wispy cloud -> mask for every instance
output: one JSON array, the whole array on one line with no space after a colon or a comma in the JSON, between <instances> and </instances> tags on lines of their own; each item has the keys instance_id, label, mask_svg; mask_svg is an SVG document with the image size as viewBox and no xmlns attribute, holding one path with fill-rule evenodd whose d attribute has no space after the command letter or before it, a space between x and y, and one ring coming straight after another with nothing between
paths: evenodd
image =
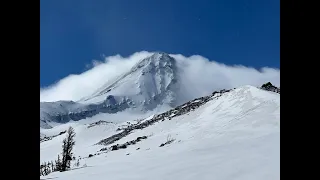
<instances>
[{"instance_id":1,"label":"wispy cloud","mask_svg":"<svg viewBox=\"0 0 320 180\"><path fill-rule=\"evenodd\" d=\"M280 69L270 68L265 67L259 70L250 67L246 67L241 65L232 65L234 66L227 65L213 61L198 55L187 57L180 54L178 55L170 55L177 60L179 69L183 72L180 73L182 84L187 87L182 88L188 95L194 98L201 96L207 95L215 90L233 88L245 85L261 86L264 83L269 81L276 86L280 86Z\"/></svg>"},{"instance_id":2,"label":"wispy cloud","mask_svg":"<svg viewBox=\"0 0 320 180\"><path fill-rule=\"evenodd\" d=\"M243 85L250 85L259 86L268 81L280 87L280 69L270 68L266 67L259 70L252 68L239 65L230 66L210 60L204 57L198 55L187 57L180 54L172 54L171 56L176 59L182 83L185 87L181 89L191 97L195 97L208 94L214 90L224 88L231 88ZM93 61L92 68L82 74L74 75L70 75L62 79L57 83L50 86L51 87L40 88L40 101L77 100L93 93L100 87L106 83L111 82L116 78L127 71L140 60L149 56L153 53L144 51L142 52L138 52L128 57L123 57L118 55L106 57L104 62L97 61Z\"/></svg>"}]
</instances>

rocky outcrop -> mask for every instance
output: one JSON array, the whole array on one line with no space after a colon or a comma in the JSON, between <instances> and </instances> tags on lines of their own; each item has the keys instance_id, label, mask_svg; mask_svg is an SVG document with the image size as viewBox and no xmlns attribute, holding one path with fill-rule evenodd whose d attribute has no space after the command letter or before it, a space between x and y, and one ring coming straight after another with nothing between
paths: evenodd
<instances>
[{"instance_id":1,"label":"rocky outcrop","mask_svg":"<svg viewBox=\"0 0 320 180\"><path fill-rule=\"evenodd\" d=\"M90 124L89 124L87 128L91 128L95 126L104 125L110 124L114 124L115 123L111 122L101 120Z\"/></svg>"},{"instance_id":2,"label":"rocky outcrop","mask_svg":"<svg viewBox=\"0 0 320 180\"><path fill-rule=\"evenodd\" d=\"M268 91L275 92L280 94L280 88L277 87L271 84L271 82L270 82L263 84L261 87L261 89Z\"/></svg>"},{"instance_id":3,"label":"rocky outcrop","mask_svg":"<svg viewBox=\"0 0 320 180\"><path fill-rule=\"evenodd\" d=\"M40 143L50 140L51 140L55 137L62 135L66 133L66 129L65 131L63 131L56 135L50 136L41 136L40 134Z\"/></svg>"},{"instance_id":4,"label":"rocky outcrop","mask_svg":"<svg viewBox=\"0 0 320 180\"><path fill-rule=\"evenodd\" d=\"M223 94L228 92L232 90L222 90L220 91L216 91L211 94L211 95L195 99L179 106L175 108L155 116L151 119L144 121L137 121L137 124L132 124L123 129L122 131L107 138L102 140L97 143L99 145L108 145L113 143L128 135L133 131L139 129L143 129L157 122L167 120L171 120L173 117L182 115L194 110L203 105L209 101L214 98L218 98Z\"/></svg>"},{"instance_id":5,"label":"rocky outcrop","mask_svg":"<svg viewBox=\"0 0 320 180\"><path fill-rule=\"evenodd\" d=\"M73 102L71 103L66 103L62 104L62 102L40 102L40 122L41 122L40 126L47 129L52 127L47 123L50 122L65 123L71 120L76 121L87 118L92 117L100 113L107 113L111 114L119 112L124 110L130 107L130 100L124 98L123 101L112 104L107 103L103 102L99 104L95 104L85 105Z\"/></svg>"},{"instance_id":6,"label":"rocky outcrop","mask_svg":"<svg viewBox=\"0 0 320 180\"><path fill-rule=\"evenodd\" d=\"M119 144L113 145L110 147L103 148L99 151L104 151L108 150L115 151L121 149L126 149L128 146L136 144L136 143L141 141L141 140L149 138L146 136L140 136L142 137L137 137L137 139L129 141L123 144Z\"/></svg>"}]
</instances>

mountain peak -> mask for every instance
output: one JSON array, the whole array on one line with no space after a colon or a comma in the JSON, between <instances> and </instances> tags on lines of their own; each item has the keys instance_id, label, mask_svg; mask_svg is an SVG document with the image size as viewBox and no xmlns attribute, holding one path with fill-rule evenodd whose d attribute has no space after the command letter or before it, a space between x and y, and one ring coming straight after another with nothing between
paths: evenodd
<instances>
[{"instance_id":1,"label":"mountain peak","mask_svg":"<svg viewBox=\"0 0 320 180\"><path fill-rule=\"evenodd\" d=\"M168 107L166 106L174 107L177 105L182 103L179 98L178 94L179 88L178 72L175 59L168 54L163 52L156 52L148 57L143 59L139 62L130 70L120 76L112 82L108 82L99 88L93 93L81 99L75 103L65 103L61 105L56 102L51 105L50 108L44 108L50 105L41 104L42 109L41 110L40 120L43 120L43 124L50 121L57 122L66 122L70 120L78 120L93 116L100 113L115 113L129 109L135 109L138 111L153 110L159 106ZM54 108L58 110L50 111Z\"/></svg>"},{"instance_id":2,"label":"mountain peak","mask_svg":"<svg viewBox=\"0 0 320 180\"><path fill-rule=\"evenodd\" d=\"M150 56L143 59L139 62L128 72L119 77L118 79L111 83L105 85L100 88L92 95L81 100L81 102L90 103L105 102L108 95L112 95L116 97L121 99L126 98L130 100L135 106L143 105L149 109L153 109L158 105L163 103L173 105L175 104L175 93L178 87L177 83L178 81L177 72L177 68L175 59L168 54L163 52L156 52Z\"/></svg>"},{"instance_id":3,"label":"mountain peak","mask_svg":"<svg viewBox=\"0 0 320 180\"><path fill-rule=\"evenodd\" d=\"M154 54L147 58L145 58L154 62L159 61L165 61L167 62L172 61L170 62L174 61L174 58L173 58L168 54L164 52L155 52Z\"/></svg>"},{"instance_id":4,"label":"mountain peak","mask_svg":"<svg viewBox=\"0 0 320 180\"><path fill-rule=\"evenodd\" d=\"M166 57L167 58L171 56L167 53L159 51L156 52L151 56L156 57L162 57L162 58Z\"/></svg>"},{"instance_id":5,"label":"mountain peak","mask_svg":"<svg viewBox=\"0 0 320 180\"><path fill-rule=\"evenodd\" d=\"M131 72L134 72L142 68L146 70L147 71L151 70L155 68L157 69L161 68L170 69L174 68L175 64L175 59L168 54L164 52L155 52L154 54L148 57L143 59L134 66L131 70Z\"/></svg>"}]
</instances>

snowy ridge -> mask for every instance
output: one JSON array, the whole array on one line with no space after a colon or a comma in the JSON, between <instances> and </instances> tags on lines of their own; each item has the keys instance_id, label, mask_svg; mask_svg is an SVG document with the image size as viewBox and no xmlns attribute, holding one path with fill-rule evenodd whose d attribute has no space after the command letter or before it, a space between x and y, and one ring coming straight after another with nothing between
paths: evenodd
<instances>
[{"instance_id":1,"label":"snowy ridge","mask_svg":"<svg viewBox=\"0 0 320 180\"><path fill-rule=\"evenodd\" d=\"M280 94L251 86L243 86L232 90L217 92L211 95L193 100L176 108L161 114L150 115L144 120L125 122L129 125L121 130L120 133L135 126L127 135L107 144L108 146L96 144L107 137L111 137L119 133L118 128L120 124L106 123L88 128L88 124L83 124L79 121L55 127L46 131L55 134L65 129L70 125L74 127L77 133L75 151L76 157L80 156L82 165L86 163L87 167L61 173L56 171L44 178L53 178L60 180L75 179L79 180L126 179L153 179L157 180L168 179L198 179L209 180L213 178L219 180L225 179L256 180L269 180L280 179ZM41 143L41 162L53 160L61 150L62 135ZM151 124L150 122L158 118L161 120ZM168 141L168 136L171 141L166 145L160 146ZM120 146L127 143L127 147ZM88 158L89 153L94 156ZM144 128L138 129L139 125ZM115 146L119 147L112 150Z\"/></svg>"},{"instance_id":2,"label":"snowy ridge","mask_svg":"<svg viewBox=\"0 0 320 180\"><path fill-rule=\"evenodd\" d=\"M171 120L173 117L182 115L196 109L202 105L206 103L213 98L217 98L221 96L221 94L226 93L224 92L229 92L229 90L222 90L219 92L215 91L211 95L195 99L168 111L165 112L146 119L142 121L139 121L135 124L131 124L125 128L119 133L105 139L104 139L96 144L105 145L111 144L130 134L133 131L139 129L143 129L157 122L167 120Z\"/></svg>"},{"instance_id":3,"label":"snowy ridge","mask_svg":"<svg viewBox=\"0 0 320 180\"><path fill-rule=\"evenodd\" d=\"M77 121L83 119L94 116L100 113L115 113L129 109L136 109L137 112L149 111L162 106L174 107L179 104L183 103L184 100L177 99L176 92L178 92L179 87L177 75L177 69L175 60L166 53L156 53L151 56L142 60L138 63L128 72L115 81L107 84L98 89L95 93L76 102L69 101L51 102L40 102L40 127L45 128L52 128L57 123L65 123L71 120Z\"/></svg>"},{"instance_id":4,"label":"snowy ridge","mask_svg":"<svg viewBox=\"0 0 320 180\"><path fill-rule=\"evenodd\" d=\"M152 105L152 99L157 104L162 103L163 98L157 101L157 98L162 98L159 96L167 95L171 95L170 91L173 91L175 82L177 81L176 72L175 60L167 54L163 53L156 53L151 56L142 60L137 64L127 73L122 76L117 80L111 84L108 84L100 88L97 92L90 96L78 102L87 103L99 103L103 101L110 95L122 97L127 97L132 100L136 105L141 103L147 106L147 107ZM173 97L164 97L167 98L173 98L169 100L174 100ZM152 107L147 108L152 110Z\"/></svg>"}]
</instances>

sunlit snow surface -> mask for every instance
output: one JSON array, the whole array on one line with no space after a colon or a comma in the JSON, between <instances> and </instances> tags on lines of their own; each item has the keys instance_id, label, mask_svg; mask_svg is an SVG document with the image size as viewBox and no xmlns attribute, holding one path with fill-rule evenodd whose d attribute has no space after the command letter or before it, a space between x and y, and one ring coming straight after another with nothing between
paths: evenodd
<instances>
[{"instance_id":1,"label":"sunlit snow surface","mask_svg":"<svg viewBox=\"0 0 320 180\"><path fill-rule=\"evenodd\" d=\"M127 149L122 149L83 159L80 162L82 168L75 169L65 172L54 172L40 179L47 179L53 178L59 180L126 180L130 179L139 180L248 180L275 180L280 179L280 94L266 91L250 86L243 86L224 94L220 97L212 100L195 110L183 115L175 117L170 120L161 121L141 130L137 130L113 144L119 144L136 139L139 136L151 136L134 145L130 145ZM131 115L123 113L121 121L87 128L90 123L101 120L112 121L112 117L108 116L95 117L80 121L59 125L51 129L41 129L41 133L47 135L54 135L67 129L70 125L76 129L76 144L74 150L75 156L87 157L95 153L105 146L95 145L98 141L116 133L119 126L127 123L126 119L132 119ZM54 160L60 152L64 135L55 137L51 140L41 143L41 162ZM159 148L160 144L166 142L168 135L175 139L173 143ZM153 113L151 112L144 117L152 118ZM82 167L85 163L88 167Z\"/></svg>"}]
</instances>

